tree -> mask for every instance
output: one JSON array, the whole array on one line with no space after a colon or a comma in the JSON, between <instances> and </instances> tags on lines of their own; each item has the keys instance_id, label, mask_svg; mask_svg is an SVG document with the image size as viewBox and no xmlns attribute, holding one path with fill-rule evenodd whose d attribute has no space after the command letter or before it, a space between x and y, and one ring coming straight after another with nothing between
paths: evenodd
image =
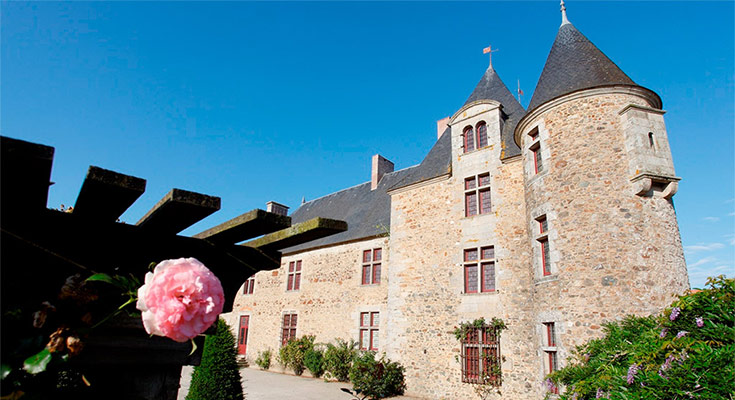
<instances>
[{"instance_id":1,"label":"tree","mask_svg":"<svg viewBox=\"0 0 735 400\"><path fill-rule=\"evenodd\" d=\"M593 340L577 348L566 367L550 375L547 383L550 389L554 384L566 386L566 392L560 395L560 399L624 399L628 400L651 399L704 399L708 400L730 399L735 390L735 286L735 280L722 276L708 279L707 289L699 291L690 291L683 295L661 314L647 317L630 316L622 321L605 324L605 337Z\"/></svg>"},{"instance_id":2,"label":"tree","mask_svg":"<svg viewBox=\"0 0 735 400\"><path fill-rule=\"evenodd\" d=\"M227 323L221 317L216 324L216 334L207 336L206 338L201 362L199 366L195 366L189 391L186 400L244 400L241 378L236 360L236 341Z\"/></svg>"}]
</instances>

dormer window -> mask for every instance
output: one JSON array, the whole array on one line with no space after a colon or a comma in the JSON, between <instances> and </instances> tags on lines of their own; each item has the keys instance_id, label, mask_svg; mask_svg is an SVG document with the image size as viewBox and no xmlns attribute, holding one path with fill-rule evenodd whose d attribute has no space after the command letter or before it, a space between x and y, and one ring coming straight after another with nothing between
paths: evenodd
<instances>
[{"instance_id":1,"label":"dormer window","mask_svg":"<svg viewBox=\"0 0 735 400\"><path fill-rule=\"evenodd\" d=\"M488 144L487 131L487 127L486 122L482 121L477 124L476 128L477 136L477 147L478 149L486 147Z\"/></svg>"},{"instance_id":2,"label":"dormer window","mask_svg":"<svg viewBox=\"0 0 735 400\"><path fill-rule=\"evenodd\" d=\"M475 127L469 126L465 127L463 131L463 152L466 153L484 148L488 146L487 125L484 121L480 121Z\"/></svg>"},{"instance_id":3,"label":"dormer window","mask_svg":"<svg viewBox=\"0 0 735 400\"><path fill-rule=\"evenodd\" d=\"M464 141L464 153L467 153L475 150L475 141L473 127L469 126L464 129L463 133Z\"/></svg>"}]
</instances>

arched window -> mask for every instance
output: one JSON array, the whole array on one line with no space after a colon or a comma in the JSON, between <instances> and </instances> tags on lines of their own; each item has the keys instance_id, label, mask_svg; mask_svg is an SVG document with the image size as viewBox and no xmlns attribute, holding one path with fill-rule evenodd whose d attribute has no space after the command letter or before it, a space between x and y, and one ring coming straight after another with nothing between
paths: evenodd
<instances>
[{"instance_id":1,"label":"arched window","mask_svg":"<svg viewBox=\"0 0 735 400\"><path fill-rule=\"evenodd\" d=\"M654 132L649 132L648 135L649 144L649 148L656 150L655 149Z\"/></svg>"},{"instance_id":2,"label":"arched window","mask_svg":"<svg viewBox=\"0 0 735 400\"><path fill-rule=\"evenodd\" d=\"M486 147L488 145L487 130L486 122L482 121L477 124L476 128L477 136L477 147L478 149Z\"/></svg>"},{"instance_id":3,"label":"arched window","mask_svg":"<svg viewBox=\"0 0 735 400\"><path fill-rule=\"evenodd\" d=\"M464 139L464 153L466 153L474 150L475 149L475 145L473 127L469 126L464 129L463 133Z\"/></svg>"}]
</instances>

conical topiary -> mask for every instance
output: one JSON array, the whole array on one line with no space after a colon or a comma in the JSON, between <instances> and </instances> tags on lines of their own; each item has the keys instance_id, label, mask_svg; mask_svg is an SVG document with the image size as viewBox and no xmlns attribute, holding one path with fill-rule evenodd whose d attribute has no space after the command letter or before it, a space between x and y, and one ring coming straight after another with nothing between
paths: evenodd
<instances>
[{"instance_id":1,"label":"conical topiary","mask_svg":"<svg viewBox=\"0 0 735 400\"><path fill-rule=\"evenodd\" d=\"M220 318L216 323L217 333L206 337L202 358L200 365L194 367L190 388L185 400L244 400L241 378L236 360L236 341L227 323Z\"/></svg>"}]
</instances>

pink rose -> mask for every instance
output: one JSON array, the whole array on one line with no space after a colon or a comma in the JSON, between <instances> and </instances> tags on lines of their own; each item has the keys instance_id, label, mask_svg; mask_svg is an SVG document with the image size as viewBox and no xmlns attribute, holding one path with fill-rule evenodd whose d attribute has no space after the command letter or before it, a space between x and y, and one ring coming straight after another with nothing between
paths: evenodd
<instances>
[{"instance_id":1,"label":"pink rose","mask_svg":"<svg viewBox=\"0 0 735 400\"><path fill-rule=\"evenodd\" d=\"M224 293L220 282L216 276L200 262L194 258L181 258L174 260L166 260L158 264L153 271L146 274L145 283L138 291L138 301L136 307L142 311L142 318L145 329L150 334L168 337L178 342L184 342L202 333L214 323L223 309L224 301Z\"/></svg>"}]
</instances>

